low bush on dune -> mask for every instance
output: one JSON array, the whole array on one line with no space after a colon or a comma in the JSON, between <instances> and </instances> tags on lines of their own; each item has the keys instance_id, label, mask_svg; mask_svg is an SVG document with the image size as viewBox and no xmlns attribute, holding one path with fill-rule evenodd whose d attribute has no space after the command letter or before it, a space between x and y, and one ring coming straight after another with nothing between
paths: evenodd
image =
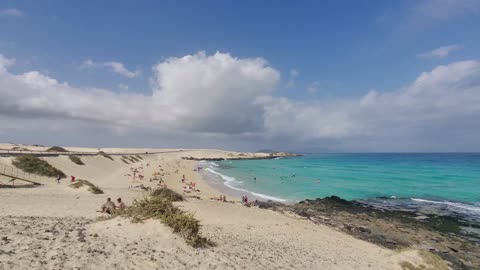
<instances>
[{"instance_id":1,"label":"low bush on dune","mask_svg":"<svg viewBox=\"0 0 480 270\"><path fill-rule=\"evenodd\" d=\"M166 188L161 188L153 190L150 194L150 196L155 197L159 197L167 199L171 201L184 201L184 197L180 194L170 189Z\"/></svg>"},{"instance_id":2,"label":"low bush on dune","mask_svg":"<svg viewBox=\"0 0 480 270\"><path fill-rule=\"evenodd\" d=\"M151 218L159 220L166 225L172 228L174 233L179 234L186 242L188 244L194 247L204 247L211 246L214 244L207 239L201 236L200 231L201 226L199 221L193 217L193 215L182 210L173 204L173 201L183 200L183 197L173 191L166 189L160 190L158 189L154 191L147 197L141 200L135 202L119 214L130 219L134 222L140 222Z\"/></svg>"},{"instance_id":3,"label":"low bush on dune","mask_svg":"<svg viewBox=\"0 0 480 270\"><path fill-rule=\"evenodd\" d=\"M109 155L102 151L100 151L96 154L99 155L100 155L113 161L114 159Z\"/></svg>"},{"instance_id":4,"label":"low bush on dune","mask_svg":"<svg viewBox=\"0 0 480 270\"><path fill-rule=\"evenodd\" d=\"M76 180L74 183L70 184L70 187L75 188L79 188L85 185L89 187L89 191L94 194L104 194L103 190L93 184L87 180L86 180L78 179L80 180Z\"/></svg>"},{"instance_id":5,"label":"low bush on dune","mask_svg":"<svg viewBox=\"0 0 480 270\"><path fill-rule=\"evenodd\" d=\"M83 163L83 162L80 158L80 157L74 155L70 155L69 157L72 162L78 165L85 165L85 163Z\"/></svg>"},{"instance_id":6,"label":"low bush on dune","mask_svg":"<svg viewBox=\"0 0 480 270\"><path fill-rule=\"evenodd\" d=\"M141 160L143 160L143 158L139 155L135 155L135 157Z\"/></svg>"},{"instance_id":7,"label":"low bush on dune","mask_svg":"<svg viewBox=\"0 0 480 270\"><path fill-rule=\"evenodd\" d=\"M48 152L69 152L69 151L61 147L57 146L53 146L46 150Z\"/></svg>"},{"instance_id":8,"label":"low bush on dune","mask_svg":"<svg viewBox=\"0 0 480 270\"><path fill-rule=\"evenodd\" d=\"M121 161L125 163L126 164L130 164L126 159L122 158L121 157Z\"/></svg>"},{"instance_id":9,"label":"low bush on dune","mask_svg":"<svg viewBox=\"0 0 480 270\"><path fill-rule=\"evenodd\" d=\"M49 164L48 162L35 156L31 155L25 155L17 157L12 161L12 165L26 172L44 176L53 177L57 177L59 176L63 178L66 177L65 173Z\"/></svg>"}]
</instances>

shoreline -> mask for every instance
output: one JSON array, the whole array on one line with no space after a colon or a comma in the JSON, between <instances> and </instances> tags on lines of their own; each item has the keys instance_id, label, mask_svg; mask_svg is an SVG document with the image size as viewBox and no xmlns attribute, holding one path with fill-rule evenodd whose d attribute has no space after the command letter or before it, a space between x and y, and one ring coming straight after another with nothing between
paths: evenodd
<instances>
[{"instance_id":1,"label":"shoreline","mask_svg":"<svg viewBox=\"0 0 480 270\"><path fill-rule=\"evenodd\" d=\"M226 184L230 180L228 180L227 176L217 172L210 168L203 168L201 173L199 173L202 178L206 184L214 188L219 192L234 197L240 198L244 195L248 195L249 200L258 200L263 201L270 200L278 202L289 203L296 203L285 199L265 194L263 194L253 191L240 188L235 188ZM203 165L200 160L198 165Z\"/></svg>"},{"instance_id":2,"label":"shoreline","mask_svg":"<svg viewBox=\"0 0 480 270\"><path fill-rule=\"evenodd\" d=\"M269 200L264 197L257 196L260 208L273 210L281 213L290 212L307 218L316 224L322 224L342 231L360 239L392 249L413 247L430 251L451 262L459 269L463 269L465 261L480 262L480 221L470 221L460 217L446 216L441 213L421 208L413 209L390 207L381 203L374 205L373 200L400 200L405 199L422 202L437 204L442 202L425 200L416 198L390 198L380 197L365 199L346 200L336 196L328 196L323 198L307 199L295 202L286 200L280 201ZM205 168L201 171L208 171L199 174L207 184L227 194L240 195L242 191L255 195L254 191L241 189L236 190L227 185L225 177L230 177L217 172L211 173L212 168ZM416 233L420 226L422 233ZM199 166L206 164L199 162ZM217 177L217 181L211 179ZM391 227L392 222L395 226Z\"/></svg>"}]
</instances>

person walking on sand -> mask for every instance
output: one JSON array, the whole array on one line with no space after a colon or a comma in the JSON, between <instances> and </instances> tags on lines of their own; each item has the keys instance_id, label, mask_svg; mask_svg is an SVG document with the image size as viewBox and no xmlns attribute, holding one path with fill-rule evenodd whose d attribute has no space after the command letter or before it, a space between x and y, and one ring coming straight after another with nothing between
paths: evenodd
<instances>
[{"instance_id":1,"label":"person walking on sand","mask_svg":"<svg viewBox=\"0 0 480 270\"><path fill-rule=\"evenodd\" d=\"M75 176L72 175L71 178L71 183L74 183L75 181Z\"/></svg>"},{"instance_id":2,"label":"person walking on sand","mask_svg":"<svg viewBox=\"0 0 480 270\"><path fill-rule=\"evenodd\" d=\"M60 184L61 177L62 176L58 175L56 181L57 179L57 183Z\"/></svg>"}]
</instances>

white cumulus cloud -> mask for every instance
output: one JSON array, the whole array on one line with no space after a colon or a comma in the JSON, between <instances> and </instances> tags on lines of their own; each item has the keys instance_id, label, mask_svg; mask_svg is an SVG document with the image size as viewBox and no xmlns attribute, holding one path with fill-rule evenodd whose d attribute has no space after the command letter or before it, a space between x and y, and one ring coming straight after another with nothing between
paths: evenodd
<instances>
[{"instance_id":1,"label":"white cumulus cloud","mask_svg":"<svg viewBox=\"0 0 480 270\"><path fill-rule=\"evenodd\" d=\"M105 123L111 126L159 129L167 128L182 131L193 131L203 133L215 133L222 134L247 132L261 129L264 123L258 116L263 114L263 107L254 102L258 96L271 94L280 76L276 70L268 66L267 62L260 58L239 59L223 53L217 53L210 55L199 53L178 58L170 58L153 67L152 90L150 95L122 93L101 89L78 88L58 81L37 71L33 71L16 75L7 71L6 66L12 61L0 55L0 113L15 117L56 118L80 120L91 122Z\"/></svg>"},{"instance_id":2,"label":"white cumulus cloud","mask_svg":"<svg viewBox=\"0 0 480 270\"><path fill-rule=\"evenodd\" d=\"M138 94L91 88L78 88L36 71L14 74L7 69L14 61L0 55L0 118L5 129L0 139L31 135L33 141L48 132L38 127L53 127L57 130L76 128L75 138L87 137L94 138L93 134L106 129L114 130L123 140L133 142L138 137L151 139L142 139L141 143L164 141L201 142L209 141L211 145L249 145L296 149L323 148L346 151L463 151L480 150L480 61L470 60L443 65L422 73L410 83L395 91L370 90L360 97L354 98L295 100L275 95L275 90L280 80L280 73L261 58L236 58L229 54L220 52L210 55L200 52L195 54L168 58L154 66L150 93Z\"/></svg>"},{"instance_id":3,"label":"white cumulus cloud","mask_svg":"<svg viewBox=\"0 0 480 270\"><path fill-rule=\"evenodd\" d=\"M15 63L15 59L6 58L6 57L1 54L0 55L0 72L5 72L7 67L13 65Z\"/></svg>"},{"instance_id":4,"label":"white cumulus cloud","mask_svg":"<svg viewBox=\"0 0 480 270\"><path fill-rule=\"evenodd\" d=\"M81 69L98 68L106 68L111 71L113 72L121 75L128 78L133 78L138 76L142 73L139 70L133 71L128 70L124 65L123 63L114 61L102 62L95 62L90 59L86 59L80 66Z\"/></svg>"},{"instance_id":5,"label":"white cumulus cloud","mask_svg":"<svg viewBox=\"0 0 480 270\"><path fill-rule=\"evenodd\" d=\"M251 58L241 59L235 58L228 54L218 52L209 56L203 52L199 53L178 58L169 58L153 68L155 74L153 82L153 101L155 105L166 109L175 121L175 125L180 128L190 130L223 133L238 133L254 131L263 128L263 122L261 118L264 108L255 102L258 96L271 95L280 77L279 72L269 66L265 60L260 58Z\"/></svg>"},{"instance_id":6,"label":"white cumulus cloud","mask_svg":"<svg viewBox=\"0 0 480 270\"><path fill-rule=\"evenodd\" d=\"M464 47L461 45L455 44L453 45L443 46L435 49L431 51L420 54L417 56L424 58L442 58L448 56L451 52L462 49Z\"/></svg>"},{"instance_id":7,"label":"white cumulus cloud","mask_svg":"<svg viewBox=\"0 0 480 270\"><path fill-rule=\"evenodd\" d=\"M270 136L298 138L305 140L317 140L332 139L345 143L357 141L356 145L349 145L350 149L371 149L384 150L386 146L396 148L403 143L415 144L416 147L431 147L426 150L441 149L450 146L456 147L460 144L466 147L470 144L476 145L480 140L466 135L480 134L480 105L480 61L462 61L443 66L439 66L429 72L422 73L412 84L393 92L378 93L372 90L360 99L353 99L322 100L302 102L289 100L284 98L271 98L262 100L266 107L266 112L264 121ZM465 130L469 130L468 134L461 134ZM373 146L367 142L375 142ZM448 143L442 146L440 142ZM367 148L361 147L364 143Z\"/></svg>"}]
</instances>

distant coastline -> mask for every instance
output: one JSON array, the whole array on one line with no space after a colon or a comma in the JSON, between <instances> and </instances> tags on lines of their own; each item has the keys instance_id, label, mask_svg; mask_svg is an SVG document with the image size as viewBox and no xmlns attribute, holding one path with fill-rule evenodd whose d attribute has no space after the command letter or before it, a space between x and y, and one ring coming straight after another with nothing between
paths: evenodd
<instances>
[{"instance_id":1,"label":"distant coastline","mask_svg":"<svg viewBox=\"0 0 480 270\"><path fill-rule=\"evenodd\" d=\"M241 155L236 157L216 158L212 158L190 157L183 157L181 158L185 160L202 161L213 161L234 160L256 160L271 159L280 158L295 157L299 157L304 155L294 153L286 152L273 153L269 153L257 152L257 154L267 154L264 156L243 156L240 154Z\"/></svg>"}]
</instances>

